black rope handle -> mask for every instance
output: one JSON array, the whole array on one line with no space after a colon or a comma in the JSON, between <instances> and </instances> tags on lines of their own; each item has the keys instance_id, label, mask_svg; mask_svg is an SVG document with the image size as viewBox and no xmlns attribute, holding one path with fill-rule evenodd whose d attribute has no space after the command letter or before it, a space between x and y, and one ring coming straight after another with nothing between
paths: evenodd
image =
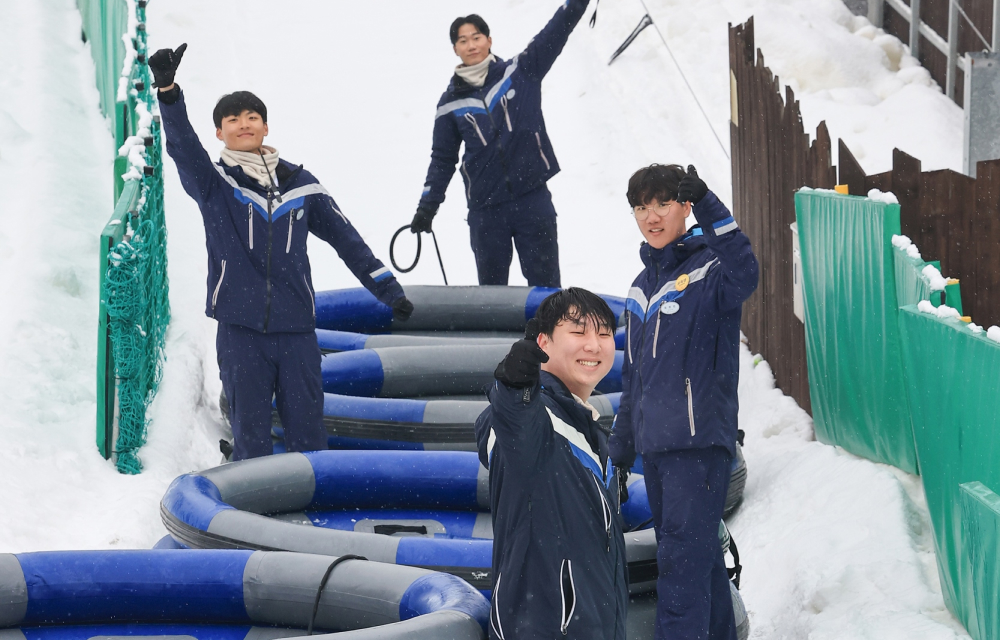
<instances>
[{"instance_id":1,"label":"black rope handle","mask_svg":"<svg viewBox=\"0 0 1000 640\"><path fill-rule=\"evenodd\" d=\"M314 624L317 614L322 592L325 587L332 572L336 566L347 560L367 560L367 558L362 556L350 554L346 554L337 558L330 564L322 578L317 591L307 632L307 636L311 636L313 632Z\"/></svg>"},{"instance_id":2,"label":"black rope handle","mask_svg":"<svg viewBox=\"0 0 1000 640\"><path fill-rule=\"evenodd\" d=\"M408 224L401 227L394 233L390 242L389 252L391 263L394 269L401 273L409 273L415 269L421 256L422 247L421 234L416 233L417 243L416 253L413 262L410 266L405 268L399 265L395 259L395 243L399 235L405 231L411 229L411 225ZM448 282L438 244L436 239L436 235L432 229L429 233L431 234L440 268L446 287Z\"/></svg>"}]
</instances>

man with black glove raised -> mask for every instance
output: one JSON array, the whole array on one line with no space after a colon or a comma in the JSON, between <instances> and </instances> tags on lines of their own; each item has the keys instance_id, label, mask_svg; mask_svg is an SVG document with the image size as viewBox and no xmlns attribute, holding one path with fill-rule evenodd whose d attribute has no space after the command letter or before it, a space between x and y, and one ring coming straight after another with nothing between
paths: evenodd
<instances>
[{"instance_id":1,"label":"man with black glove raised","mask_svg":"<svg viewBox=\"0 0 1000 640\"><path fill-rule=\"evenodd\" d=\"M268 130L266 106L253 94L243 90L221 97L213 112L217 138L225 144L218 162L212 162L188 120L183 94L173 78L186 48L185 43L175 50L161 49L150 57L149 65L157 87L167 151L176 164L183 187L200 207L205 226L208 260L206 315L218 320L217 355L234 436L233 461L271 454L271 409L273 396L285 431L288 451L326 450L326 433L322 423L323 394L319 350L315 333L315 303L306 243L309 232L330 243L363 285L392 310L393 318L406 321L414 309L390 271L376 258L324 188L308 171L279 157L278 150L262 144Z\"/></svg>"},{"instance_id":2,"label":"man with black glove raised","mask_svg":"<svg viewBox=\"0 0 1000 640\"><path fill-rule=\"evenodd\" d=\"M698 176L694 167L654 165L636 171L629 181L627 196L633 216L645 240L639 251L645 267L632 284L627 301L627 334L620 407L610 440L610 452L616 466L630 469L638 453L643 456L644 477L658 542L657 639L735 640L737 636L726 569L718 537L736 444L741 306L758 284L758 265L749 242L726 207ZM693 213L698 224L687 230L685 220Z\"/></svg>"},{"instance_id":3,"label":"man with black glove raised","mask_svg":"<svg viewBox=\"0 0 1000 640\"><path fill-rule=\"evenodd\" d=\"M543 117L541 84L585 12L589 0L560 0L554 16L521 53L506 61L493 54L489 25L477 14L456 18L448 29L453 51L461 60L436 108L430 164L411 230L415 233L430 231L435 216L456 169L462 144L464 149L460 170L465 185L471 241L480 285L507 285L513 252L512 245L516 246L522 273L530 286L560 287L556 213L546 182L560 171Z\"/></svg>"},{"instance_id":4,"label":"man with black glove raised","mask_svg":"<svg viewBox=\"0 0 1000 640\"><path fill-rule=\"evenodd\" d=\"M491 639L552 638L624 640L627 602L626 557L618 504L618 485L608 455L606 434L596 425L597 413L587 401L596 385L612 369L615 353L615 316L604 300L587 290L571 288L546 297L528 326L525 338L514 345L495 371L496 382L489 392L490 405L475 422L480 461L490 470L490 499L493 522L493 590L489 631Z\"/></svg>"}]
</instances>

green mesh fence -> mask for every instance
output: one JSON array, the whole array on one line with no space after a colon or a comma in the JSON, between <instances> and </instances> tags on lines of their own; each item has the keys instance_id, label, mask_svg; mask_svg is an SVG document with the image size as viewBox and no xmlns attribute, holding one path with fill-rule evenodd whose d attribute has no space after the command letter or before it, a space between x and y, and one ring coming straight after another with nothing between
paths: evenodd
<instances>
[{"instance_id":1,"label":"green mesh fence","mask_svg":"<svg viewBox=\"0 0 1000 640\"><path fill-rule=\"evenodd\" d=\"M147 427L146 410L160 382L166 330L170 319L168 288L160 129L159 119L151 114L156 106L146 59L145 1L108 0L107 4L127 6L129 33L116 35L124 45L122 76L114 88L116 101L114 125L120 148L116 168L116 192L120 192L114 214L101 236L101 296L98 371L97 445L105 457L115 456L116 467L123 473L139 473L143 467L136 453L146 440ZM116 18L104 28L115 28L121 21L116 12L108 9L104 14ZM102 91L111 90L109 82L99 83Z\"/></svg>"},{"instance_id":2,"label":"green mesh fence","mask_svg":"<svg viewBox=\"0 0 1000 640\"><path fill-rule=\"evenodd\" d=\"M974 595L976 625L968 627L971 634L977 640L990 640L1000 637L1000 567L996 558L1000 545L1000 497L979 481L960 485L960 493L962 520L962 545L967 549L971 566L971 588Z\"/></svg>"}]
</instances>

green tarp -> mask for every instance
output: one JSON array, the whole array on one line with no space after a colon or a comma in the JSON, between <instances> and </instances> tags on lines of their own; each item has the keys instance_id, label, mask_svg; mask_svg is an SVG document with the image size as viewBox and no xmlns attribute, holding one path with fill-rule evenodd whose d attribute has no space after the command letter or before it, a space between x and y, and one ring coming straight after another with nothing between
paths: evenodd
<instances>
[{"instance_id":1,"label":"green tarp","mask_svg":"<svg viewBox=\"0 0 1000 640\"><path fill-rule=\"evenodd\" d=\"M802 265L806 339L810 393L817 438L861 456L917 474L918 468L909 414L901 355L894 250L891 244L892 235L900 233L900 206L825 191L801 190L795 197Z\"/></svg>"},{"instance_id":2,"label":"green tarp","mask_svg":"<svg viewBox=\"0 0 1000 640\"><path fill-rule=\"evenodd\" d=\"M96 70L96 82L101 98L101 108L105 116L114 120L116 116L116 99L119 80L122 71L125 52L125 46L121 36L127 32L128 20L128 7L125 0L77 0L77 4L82 17L84 35L89 43Z\"/></svg>"},{"instance_id":3,"label":"green tarp","mask_svg":"<svg viewBox=\"0 0 1000 640\"><path fill-rule=\"evenodd\" d=\"M974 333L969 326L956 320L945 320L908 306L900 310L900 324L914 434L927 502L934 529L939 570L944 596L949 607L970 631L980 628L976 616L975 599L1000 597L995 590L977 594L969 550L963 541L962 499L959 484L979 481L989 487L1000 487L1000 344L987 338L984 332ZM993 550L981 557L977 571L997 572L1000 549L994 545Z\"/></svg>"},{"instance_id":4,"label":"green tarp","mask_svg":"<svg viewBox=\"0 0 1000 640\"><path fill-rule=\"evenodd\" d=\"M972 571L972 584L977 625L969 625L968 629L976 640L992 640L1000 637L1000 563L996 560L1000 549L1000 497L980 482L961 484L962 537L963 545L967 551Z\"/></svg>"}]
</instances>

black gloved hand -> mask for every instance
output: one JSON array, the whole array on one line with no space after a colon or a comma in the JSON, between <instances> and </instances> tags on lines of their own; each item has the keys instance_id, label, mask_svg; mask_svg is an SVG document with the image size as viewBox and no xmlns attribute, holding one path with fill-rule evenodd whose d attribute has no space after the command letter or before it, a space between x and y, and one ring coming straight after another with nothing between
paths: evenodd
<instances>
[{"instance_id":1,"label":"black gloved hand","mask_svg":"<svg viewBox=\"0 0 1000 640\"><path fill-rule=\"evenodd\" d=\"M682 203L689 202L693 205L698 203L708 193L708 188L705 182L700 179L694 166L690 164L687 169L687 174L680 181L678 188L678 192L677 201Z\"/></svg>"},{"instance_id":2,"label":"black gloved hand","mask_svg":"<svg viewBox=\"0 0 1000 640\"><path fill-rule=\"evenodd\" d=\"M407 321L410 317L414 309L413 304L404 295L403 297L396 299L392 304L393 319L399 321Z\"/></svg>"},{"instance_id":3,"label":"black gloved hand","mask_svg":"<svg viewBox=\"0 0 1000 640\"><path fill-rule=\"evenodd\" d=\"M619 505L626 503L629 499L629 495L627 482L630 472L630 468L616 467L616 472L619 488Z\"/></svg>"},{"instance_id":4,"label":"black gloved hand","mask_svg":"<svg viewBox=\"0 0 1000 640\"><path fill-rule=\"evenodd\" d=\"M149 58L148 63L150 70L154 77L154 84L159 88L167 87L173 84L176 70L180 63L187 46L185 42L175 50L167 49L161 49L156 52Z\"/></svg>"},{"instance_id":5,"label":"black gloved hand","mask_svg":"<svg viewBox=\"0 0 1000 640\"><path fill-rule=\"evenodd\" d=\"M410 226L411 233L429 233L432 229L432 221L437 212L425 207L419 205Z\"/></svg>"},{"instance_id":6,"label":"black gloved hand","mask_svg":"<svg viewBox=\"0 0 1000 640\"><path fill-rule=\"evenodd\" d=\"M513 344L508 354L498 365L494 373L496 379L505 385L512 388L526 388L533 387L538 381L540 374L540 365L548 361L550 357L537 345L537 337L539 333L538 322L535 318L527 323L525 338Z\"/></svg>"}]
</instances>

